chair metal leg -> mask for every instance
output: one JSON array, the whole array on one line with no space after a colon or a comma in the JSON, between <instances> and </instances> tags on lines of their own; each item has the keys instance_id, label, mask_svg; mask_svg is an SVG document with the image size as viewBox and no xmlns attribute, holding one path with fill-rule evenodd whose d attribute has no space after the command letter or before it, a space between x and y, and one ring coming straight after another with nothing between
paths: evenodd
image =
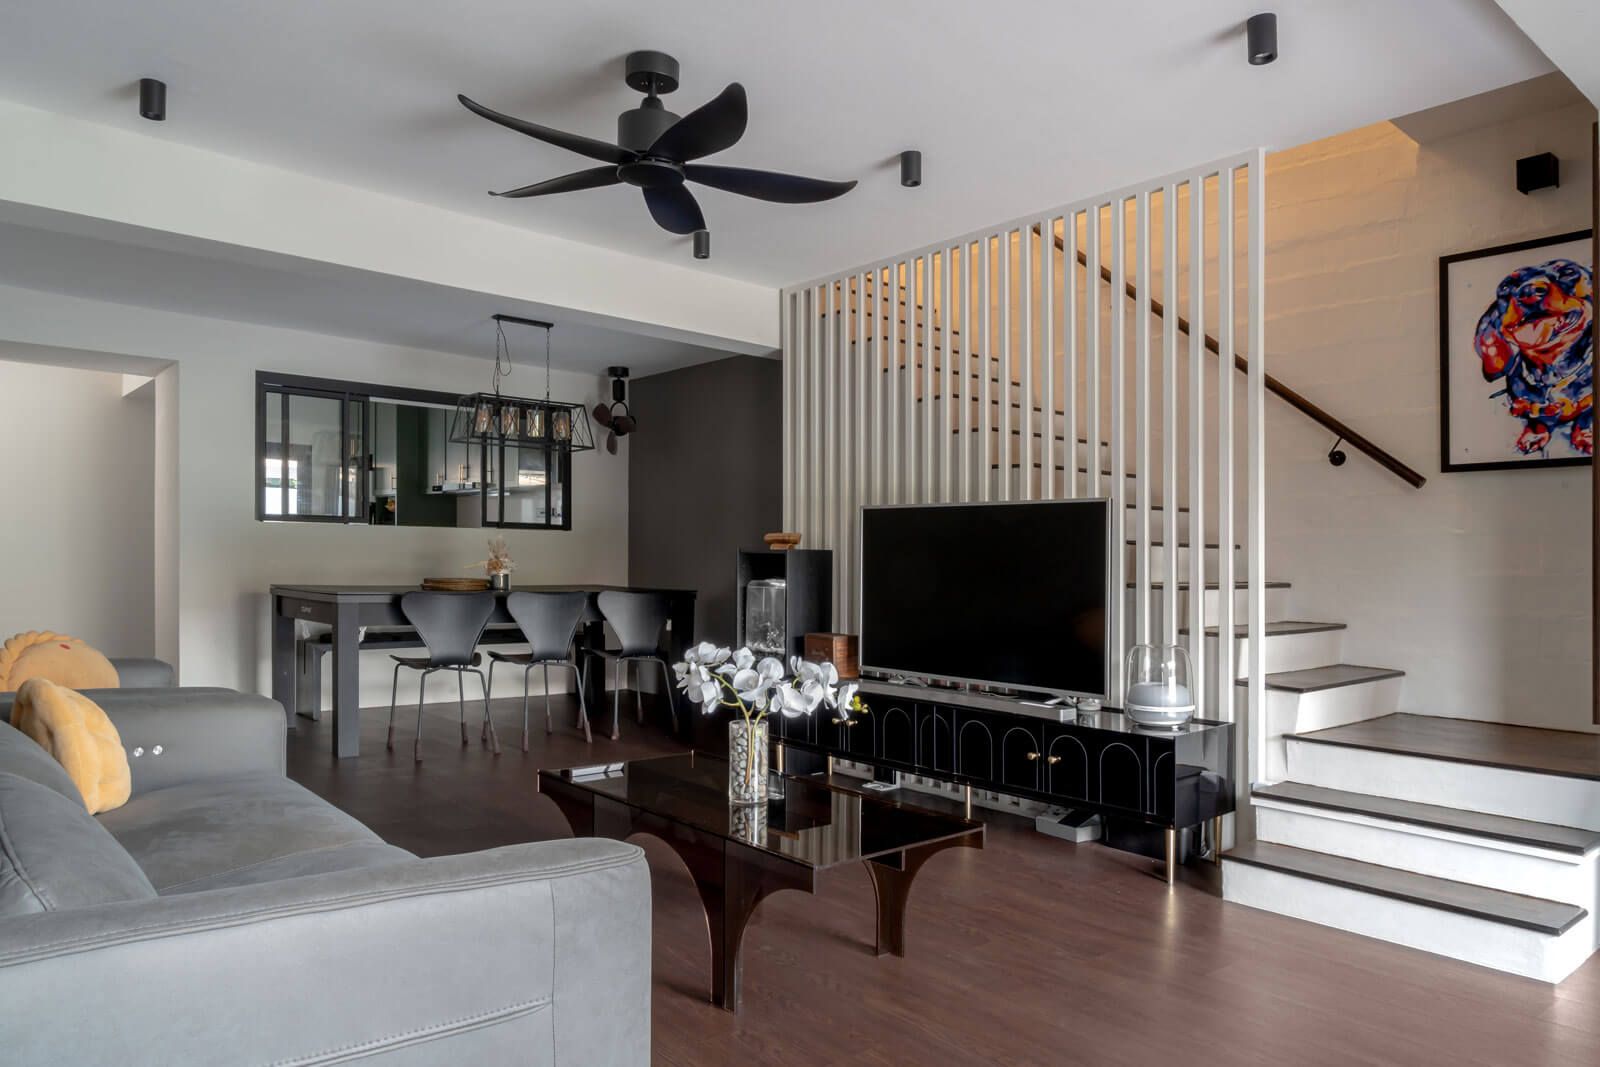
<instances>
[{"instance_id":1,"label":"chair metal leg","mask_svg":"<svg viewBox=\"0 0 1600 1067\"><path fill-rule=\"evenodd\" d=\"M582 672L576 663L567 662L567 666L574 670L575 677L577 684L577 696L579 704L578 724L582 729L587 743L593 744L589 720L587 715Z\"/></svg>"},{"instance_id":2,"label":"chair metal leg","mask_svg":"<svg viewBox=\"0 0 1600 1067\"><path fill-rule=\"evenodd\" d=\"M492 683L494 667L497 661L491 657L487 685L492 694ZM487 720L480 726L480 744L487 741L488 722Z\"/></svg>"},{"instance_id":3,"label":"chair metal leg","mask_svg":"<svg viewBox=\"0 0 1600 1067\"><path fill-rule=\"evenodd\" d=\"M392 680L390 712L386 740L386 749L391 752L394 747L394 721L397 697L398 675L403 665L396 662Z\"/></svg>"},{"instance_id":4,"label":"chair metal leg","mask_svg":"<svg viewBox=\"0 0 1600 1067\"><path fill-rule=\"evenodd\" d=\"M487 681L482 671L474 668L468 668L470 672L476 674L479 678L483 693L484 707L484 722L488 731L492 753L497 756L501 754L501 748L491 714L490 693Z\"/></svg>"},{"instance_id":5,"label":"chair metal leg","mask_svg":"<svg viewBox=\"0 0 1600 1067\"><path fill-rule=\"evenodd\" d=\"M530 674L533 664L525 666L524 675L523 714L521 747L523 752L529 751L529 702Z\"/></svg>"},{"instance_id":6,"label":"chair metal leg","mask_svg":"<svg viewBox=\"0 0 1600 1067\"><path fill-rule=\"evenodd\" d=\"M653 658L653 662L659 664L662 668L665 687L663 691L667 702L674 736L678 734L678 724L671 671L664 659Z\"/></svg>"},{"instance_id":7,"label":"chair metal leg","mask_svg":"<svg viewBox=\"0 0 1600 1067\"><path fill-rule=\"evenodd\" d=\"M468 744L467 729L465 725L464 696L464 671L457 669L458 683L458 702L461 744L465 748Z\"/></svg>"},{"instance_id":8,"label":"chair metal leg","mask_svg":"<svg viewBox=\"0 0 1600 1067\"><path fill-rule=\"evenodd\" d=\"M548 661L542 665L544 685L544 700L546 715L546 732L548 736L553 733L553 726L551 710L550 678Z\"/></svg>"},{"instance_id":9,"label":"chair metal leg","mask_svg":"<svg viewBox=\"0 0 1600 1067\"><path fill-rule=\"evenodd\" d=\"M636 724L642 726L645 722L645 716L642 697L642 680L639 669L640 659L634 659L633 684L632 690L634 694L636 711Z\"/></svg>"},{"instance_id":10,"label":"chair metal leg","mask_svg":"<svg viewBox=\"0 0 1600 1067\"><path fill-rule=\"evenodd\" d=\"M423 716L425 687L426 681L433 669L422 671L419 681L419 695L417 713L416 733L414 737L414 761L420 763L421 759L420 750L420 734Z\"/></svg>"},{"instance_id":11,"label":"chair metal leg","mask_svg":"<svg viewBox=\"0 0 1600 1067\"><path fill-rule=\"evenodd\" d=\"M617 662L615 682L613 686L613 723L611 737L614 741L619 739L620 694L622 671L622 662L619 658Z\"/></svg>"}]
</instances>

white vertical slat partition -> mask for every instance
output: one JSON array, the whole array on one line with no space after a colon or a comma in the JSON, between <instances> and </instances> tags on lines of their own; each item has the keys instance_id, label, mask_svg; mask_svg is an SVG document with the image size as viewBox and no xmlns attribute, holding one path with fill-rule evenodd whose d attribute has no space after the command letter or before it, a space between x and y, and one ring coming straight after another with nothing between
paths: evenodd
<instances>
[{"instance_id":1,"label":"white vertical slat partition","mask_svg":"<svg viewBox=\"0 0 1600 1067\"><path fill-rule=\"evenodd\" d=\"M1264 155L1256 151L982 230L783 291L779 310L784 359L784 525L836 553L835 626L850 631L859 622L857 512L866 504L1104 496L1112 501L1110 701L1120 702L1122 657L1130 641L1176 644L1185 628L1208 718L1235 718L1235 585L1246 591L1248 708L1264 709L1262 639L1265 630L1264 413ZM1240 382L1231 358L1242 321L1250 374ZM1257 729L1247 733L1249 777L1263 777ZM1188 360L1180 360L1179 313L1189 320ZM1212 322L1222 355L1215 365L1203 339ZM1241 581L1231 547L1238 540L1248 551ZM1212 563L1203 547L1209 540L1220 545ZM1240 427L1235 392L1247 398Z\"/></svg>"}]
</instances>

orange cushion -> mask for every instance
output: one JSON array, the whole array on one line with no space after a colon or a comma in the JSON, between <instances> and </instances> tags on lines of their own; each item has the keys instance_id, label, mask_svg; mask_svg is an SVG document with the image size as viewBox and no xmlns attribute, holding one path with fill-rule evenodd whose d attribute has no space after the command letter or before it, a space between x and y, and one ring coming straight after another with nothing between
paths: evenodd
<instances>
[{"instance_id":1,"label":"orange cushion","mask_svg":"<svg viewBox=\"0 0 1600 1067\"><path fill-rule=\"evenodd\" d=\"M81 640L49 631L30 631L13 636L0 647L0 692L17 691L29 678L44 678L72 689L119 688L119 679L116 669L104 655Z\"/></svg>"},{"instance_id":2,"label":"orange cushion","mask_svg":"<svg viewBox=\"0 0 1600 1067\"><path fill-rule=\"evenodd\" d=\"M102 709L86 696L41 677L25 681L17 692L11 720L14 728L36 741L60 763L79 790L90 815L126 804L131 792L131 775L127 756L114 725Z\"/></svg>"}]
</instances>

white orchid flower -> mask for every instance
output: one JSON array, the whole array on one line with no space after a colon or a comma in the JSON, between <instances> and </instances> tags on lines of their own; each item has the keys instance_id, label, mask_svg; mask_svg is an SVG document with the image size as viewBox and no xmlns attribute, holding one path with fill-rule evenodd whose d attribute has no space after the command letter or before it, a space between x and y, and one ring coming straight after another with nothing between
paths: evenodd
<instances>
[{"instance_id":1,"label":"white orchid flower","mask_svg":"<svg viewBox=\"0 0 1600 1067\"><path fill-rule=\"evenodd\" d=\"M725 675L732 675L744 670L751 669L755 663L755 655L748 647L744 647L731 654L731 658L719 667L718 671Z\"/></svg>"},{"instance_id":2,"label":"white orchid flower","mask_svg":"<svg viewBox=\"0 0 1600 1067\"><path fill-rule=\"evenodd\" d=\"M855 702L859 688L858 683L851 682L841 685L836 692L835 701L838 708L848 716Z\"/></svg>"},{"instance_id":3,"label":"white orchid flower","mask_svg":"<svg viewBox=\"0 0 1600 1067\"><path fill-rule=\"evenodd\" d=\"M737 672L732 678L730 683L743 703L752 710L765 710L769 699L770 683L755 670L747 668Z\"/></svg>"},{"instance_id":4,"label":"white orchid flower","mask_svg":"<svg viewBox=\"0 0 1600 1067\"><path fill-rule=\"evenodd\" d=\"M791 683L783 682L775 687L772 696L773 707L786 717L792 718L809 713L815 709L808 707L804 696Z\"/></svg>"},{"instance_id":5,"label":"white orchid flower","mask_svg":"<svg viewBox=\"0 0 1600 1067\"><path fill-rule=\"evenodd\" d=\"M817 709L827 699L828 691L819 681L811 680L802 683L799 690L800 695L805 704L806 713L814 713Z\"/></svg>"}]
</instances>

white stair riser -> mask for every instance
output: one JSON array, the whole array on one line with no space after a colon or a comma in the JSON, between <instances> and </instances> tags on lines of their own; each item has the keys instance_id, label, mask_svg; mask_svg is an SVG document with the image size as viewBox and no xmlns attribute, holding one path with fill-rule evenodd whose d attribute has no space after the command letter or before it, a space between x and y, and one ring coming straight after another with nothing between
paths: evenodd
<instances>
[{"instance_id":1,"label":"white stair riser","mask_svg":"<svg viewBox=\"0 0 1600 1067\"><path fill-rule=\"evenodd\" d=\"M1267 673L1295 671L1343 662L1344 629L1329 629L1306 633L1270 634L1265 638L1264 649L1265 668ZM1234 640L1234 677L1240 679L1247 677L1249 646L1248 638L1240 636ZM1216 636L1207 636L1208 662L1215 662L1218 655Z\"/></svg>"},{"instance_id":2,"label":"white stair riser","mask_svg":"<svg viewBox=\"0 0 1600 1067\"><path fill-rule=\"evenodd\" d=\"M1298 805L1270 798L1254 798L1257 839L1514 893L1561 901L1592 910L1600 899L1600 853L1574 856L1362 815Z\"/></svg>"},{"instance_id":3,"label":"white stair riser","mask_svg":"<svg viewBox=\"0 0 1600 1067\"><path fill-rule=\"evenodd\" d=\"M1019 467L991 468L991 494L998 500L1002 486L1009 486L1012 499L1042 499L1045 471L1041 468L1030 468L1025 479L1023 470ZM1075 485L1080 496L1110 496L1111 477L1105 474L1100 475L1098 492L1090 493L1086 474L1080 471L1075 473ZM1129 517L1128 527L1132 529L1135 498L1136 475L1127 474L1124 479L1126 487L1125 494ZM1066 471L1057 468L1051 473L1054 498L1066 498ZM1161 511L1152 510L1152 532L1162 529ZM1186 536L1187 527L1180 512L1180 536ZM1013 455L1012 463L1020 463L1020 457ZM1022 492L1025 484L1029 493ZM1041 462L1036 456L1034 462Z\"/></svg>"},{"instance_id":4,"label":"white stair riser","mask_svg":"<svg viewBox=\"0 0 1600 1067\"><path fill-rule=\"evenodd\" d=\"M1312 732L1367 720L1390 714L1397 710L1404 678L1396 677L1305 693L1274 690L1267 690L1267 710L1268 772L1270 780L1279 780L1289 775L1285 736L1291 734ZM1248 707L1248 695L1245 687L1237 686L1241 706Z\"/></svg>"},{"instance_id":5,"label":"white stair riser","mask_svg":"<svg viewBox=\"0 0 1600 1067\"><path fill-rule=\"evenodd\" d=\"M1153 543L1149 547L1149 571L1152 581L1165 581L1169 576L1166 551L1164 547ZM1193 553L1197 550L1190 546L1180 544L1177 549L1176 578L1182 582L1188 579ZM1217 573L1219 548L1203 547L1198 550L1204 554L1203 565L1206 579L1214 579ZM1126 570L1130 574L1137 574L1139 569L1139 553L1136 545L1125 545ZM1152 542L1162 535L1159 513L1152 513ZM1235 555L1236 573L1242 574L1245 560L1242 550L1236 550ZM1130 523L1129 536L1133 533Z\"/></svg>"},{"instance_id":6,"label":"white stair riser","mask_svg":"<svg viewBox=\"0 0 1600 1067\"><path fill-rule=\"evenodd\" d=\"M1592 913L1559 937L1320 882L1279 871L1228 861L1224 856L1223 897L1229 901L1555 984L1576 970L1594 950L1595 918Z\"/></svg>"},{"instance_id":7,"label":"white stair riser","mask_svg":"<svg viewBox=\"0 0 1600 1067\"><path fill-rule=\"evenodd\" d=\"M1336 629L1303 634L1268 635L1264 642L1265 670L1267 674L1324 666L1342 661L1343 630ZM1210 707L1217 707L1219 678L1218 639L1211 635L1206 641L1205 683ZM1249 642L1245 637L1233 641L1233 672L1236 679L1247 678L1249 664L1248 655Z\"/></svg>"},{"instance_id":8,"label":"white stair riser","mask_svg":"<svg viewBox=\"0 0 1600 1067\"><path fill-rule=\"evenodd\" d=\"M1600 781L1564 777L1289 739L1287 746L1288 777L1296 782L1555 824L1600 830Z\"/></svg>"},{"instance_id":9,"label":"white stair riser","mask_svg":"<svg viewBox=\"0 0 1600 1067\"><path fill-rule=\"evenodd\" d=\"M1152 634L1158 634L1164 617L1164 597L1170 594L1176 596L1180 628L1188 624L1190 590L1152 587L1150 602ZM1290 589L1286 587L1270 587L1265 590L1265 610L1268 619L1283 617L1288 610ZM1217 616L1223 591L1212 588L1203 591L1203 624L1207 626L1217 625ZM1136 589L1127 589L1125 597L1125 617L1128 623L1127 635L1130 643L1136 643ZM1245 621L1248 606L1248 590L1235 588L1233 596L1236 624Z\"/></svg>"}]
</instances>

